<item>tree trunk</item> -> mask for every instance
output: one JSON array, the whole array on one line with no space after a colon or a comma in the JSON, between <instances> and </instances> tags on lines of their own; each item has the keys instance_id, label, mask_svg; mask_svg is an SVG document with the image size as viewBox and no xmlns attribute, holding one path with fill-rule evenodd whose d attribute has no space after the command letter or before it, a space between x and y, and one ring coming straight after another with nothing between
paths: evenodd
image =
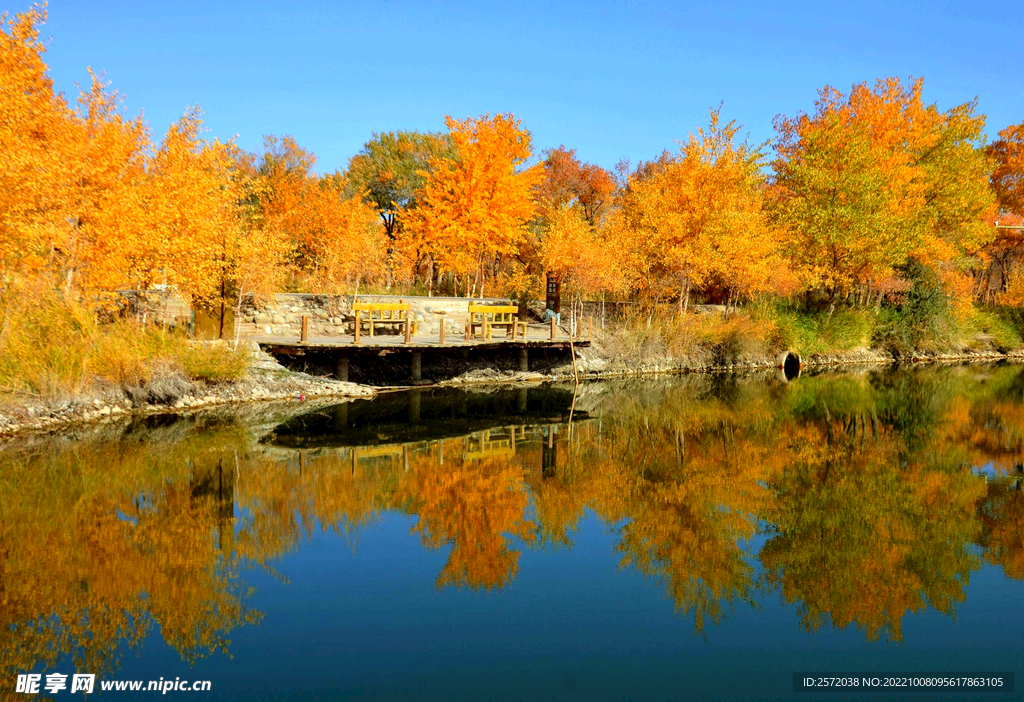
<instances>
[{"instance_id":1,"label":"tree trunk","mask_svg":"<svg viewBox=\"0 0 1024 702\"><path fill-rule=\"evenodd\" d=\"M226 281L223 275L221 277L220 302L220 313L218 339L224 340L224 338L226 311Z\"/></svg>"},{"instance_id":2,"label":"tree trunk","mask_svg":"<svg viewBox=\"0 0 1024 702\"><path fill-rule=\"evenodd\" d=\"M235 297L234 313L233 336L233 348L237 349L240 338L240 326L239 321L241 318L241 313L243 298L243 294L240 287ZM256 301L254 295L254 308Z\"/></svg>"}]
</instances>

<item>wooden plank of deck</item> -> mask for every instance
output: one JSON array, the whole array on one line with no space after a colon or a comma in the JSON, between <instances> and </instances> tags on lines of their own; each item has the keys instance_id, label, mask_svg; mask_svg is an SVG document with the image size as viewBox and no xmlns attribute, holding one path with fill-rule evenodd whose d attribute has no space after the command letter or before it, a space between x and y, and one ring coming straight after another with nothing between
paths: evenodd
<instances>
[{"instance_id":1,"label":"wooden plank of deck","mask_svg":"<svg viewBox=\"0 0 1024 702\"><path fill-rule=\"evenodd\" d=\"M263 347L309 351L348 350L359 351L430 349L435 350L472 348L483 350L491 350L523 348L539 348L566 349L573 345L579 347L589 347L592 342L588 339L574 339L570 342L568 338L551 340L540 337L512 339L469 340L450 338L442 345L436 337L420 335L413 336L410 343L405 343L405 337L400 335L374 336L371 341L368 337L362 337L359 344L355 344L353 336L313 337L304 342L297 336L254 336L249 338Z\"/></svg>"}]
</instances>

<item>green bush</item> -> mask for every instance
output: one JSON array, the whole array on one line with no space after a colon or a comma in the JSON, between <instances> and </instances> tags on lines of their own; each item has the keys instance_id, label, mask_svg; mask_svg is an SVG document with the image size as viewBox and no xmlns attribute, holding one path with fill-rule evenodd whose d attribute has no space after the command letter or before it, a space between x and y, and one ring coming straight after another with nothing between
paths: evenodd
<instances>
[{"instance_id":1,"label":"green bush","mask_svg":"<svg viewBox=\"0 0 1024 702\"><path fill-rule=\"evenodd\" d=\"M953 344L957 337L957 329L951 315L947 298L941 288L935 272L915 259L910 259L900 270L900 275L911 283L911 287L899 304L882 306L873 338L874 343L897 358L911 355L916 351L935 351Z\"/></svg>"}]
</instances>

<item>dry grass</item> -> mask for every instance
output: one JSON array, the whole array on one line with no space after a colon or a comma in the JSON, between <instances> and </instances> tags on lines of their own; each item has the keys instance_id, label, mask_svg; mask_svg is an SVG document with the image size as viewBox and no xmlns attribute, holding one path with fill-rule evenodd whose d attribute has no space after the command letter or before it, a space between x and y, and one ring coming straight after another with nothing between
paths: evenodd
<instances>
[{"instance_id":1,"label":"dry grass","mask_svg":"<svg viewBox=\"0 0 1024 702\"><path fill-rule=\"evenodd\" d=\"M953 326L938 314L885 307L881 310L858 308L837 309L831 316L826 310L807 311L776 300L769 301L727 314L696 314L647 317L640 315L623 320L609 330L603 342L609 360L635 366L666 361L686 364L723 366L732 365L742 358L746 362L763 362L786 350L793 350L805 356L843 352L861 348L878 348L904 354L920 351L955 349L963 344L1002 351L1020 348L1024 334L1024 323L1005 311L975 310L964 320Z\"/></svg>"},{"instance_id":2,"label":"dry grass","mask_svg":"<svg viewBox=\"0 0 1024 702\"><path fill-rule=\"evenodd\" d=\"M728 315L710 314L694 314L663 316L638 315L624 319L609 330L602 343L610 360L632 365L661 361L666 359L715 365L730 365L742 358L765 355L773 352L777 336L773 325L758 318L746 311L736 311Z\"/></svg>"},{"instance_id":3,"label":"dry grass","mask_svg":"<svg viewBox=\"0 0 1024 702\"><path fill-rule=\"evenodd\" d=\"M49 291L0 301L4 313L0 330L0 392L27 394L50 400L70 397L96 387L109 385L142 387L159 377L175 375L211 383L235 380L243 376L249 363L245 354L222 345L196 344L179 334L125 319L100 324L93 309Z\"/></svg>"}]
</instances>

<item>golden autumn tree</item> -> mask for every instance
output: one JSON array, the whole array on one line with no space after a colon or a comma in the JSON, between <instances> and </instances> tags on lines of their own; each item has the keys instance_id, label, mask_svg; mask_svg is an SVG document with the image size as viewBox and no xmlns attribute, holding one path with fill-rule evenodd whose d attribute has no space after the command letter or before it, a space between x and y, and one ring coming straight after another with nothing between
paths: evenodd
<instances>
[{"instance_id":1,"label":"golden autumn tree","mask_svg":"<svg viewBox=\"0 0 1024 702\"><path fill-rule=\"evenodd\" d=\"M1000 209L1004 212L1024 216L1024 121L1022 123L1010 126L999 132L999 139L989 147L989 152L996 163L991 178L992 186L996 193Z\"/></svg>"},{"instance_id":2,"label":"golden autumn tree","mask_svg":"<svg viewBox=\"0 0 1024 702\"><path fill-rule=\"evenodd\" d=\"M143 119L123 114L119 96L93 73L74 110L52 88L37 30L46 13L35 8L11 20L4 17L0 51L5 77L0 92L0 153L4 154L0 203L0 256L8 285L27 274L46 281L47 286L94 301L99 293L128 288L140 290L175 289L187 299L208 299L215 296L223 263L217 243L236 223L236 194L231 175L233 145L202 139L199 109L190 110L170 128L160 147L154 148Z\"/></svg>"},{"instance_id":3,"label":"golden autumn tree","mask_svg":"<svg viewBox=\"0 0 1024 702\"><path fill-rule=\"evenodd\" d=\"M537 210L532 192L542 176L541 168L524 166L532 154L531 135L511 113L461 120L445 117L455 154L450 158L437 158L431 161L430 172L419 198L419 206L410 215L407 225L417 248L433 256L439 267L465 279L465 292L484 291L486 277L492 276L503 258L515 255L528 232L527 226Z\"/></svg>"},{"instance_id":4,"label":"golden autumn tree","mask_svg":"<svg viewBox=\"0 0 1024 702\"><path fill-rule=\"evenodd\" d=\"M922 100L923 81L886 78L873 85L855 84L848 95L828 86L820 91L813 114L776 118L777 156L773 164L775 215L786 234L787 250L809 286L823 288L834 305L838 296L887 276L914 255L951 281L971 263L969 259L991 236L983 218L992 212L993 198L987 184L989 164L980 146L985 117L975 114L976 103L967 103L943 112Z\"/></svg>"},{"instance_id":5,"label":"golden autumn tree","mask_svg":"<svg viewBox=\"0 0 1024 702\"><path fill-rule=\"evenodd\" d=\"M70 231L57 251L61 285L66 293L76 289L90 292L109 291L128 286L125 258L131 247L149 235L147 201L143 195L153 148L149 131L141 116L129 117L121 109L119 95L92 72L90 90L81 92L72 130L74 136L73 149L66 154L65 170L71 210L69 221Z\"/></svg>"},{"instance_id":6,"label":"golden autumn tree","mask_svg":"<svg viewBox=\"0 0 1024 702\"><path fill-rule=\"evenodd\" d=\"M560 277L563 292L573 305L573 321L577 316L577 308L581 314L584 296L615 288L616 280L616 262L613 251L609 245L587 220L585 213L567 203L548 214L541 244L541 257L544 270Z\"/></svg>"},{"instance_id":7,"label":"golden autumn tree","mask_svg":"<svg viewBox=\"0 0 1024 702\"><path fill-rule=\"evenodd\" d=\"M314 172L316 157L296 143L292 137L267 136L262 155L256 156L250 198L253 216L264 230L286 239L293 253L293 275L301 287L319 292L335 292L381 276L384 271L386 238L374 209L359 196L350 195L348 180L338 173L321 176Z\"/></svg>"},{"instance_id":8,"label":"golden autumn tree","mask_svg":"<svg viewBox=\"0 0 1024 702\"><path fill-rule=\"evenodd\" d=\"M217 257L220 262L215 298L208 305L217 316L219 327L219 338L226 338L229 309L235 317L234 334L236 343L244 302L265 299L283 288L288 276L294 250L292 242L279 231L266 226L260 206L261 189L265 187L265 181L257 177L254 167L254 157L232 145L234 163L231 173L233 191L237 197L235 226L224 228L217 244Z\"/></svg>"},{"instance_id":9,"label":"golden autumn tree","mask_svg":"<svg viewBox=\"0 0 1024 702\"><path fill-rule=\"evenodd\" d=\"M202 138L200 114L197 108L191 110L169 128L166 136L151 160L139 196L145 204L146 216L138 222L135 236L123 243L126 282L139 291L171 286L186 298L202 302L211 300L219 294L218 284L224 264L222 253L224 232L238 226L237 209L238 196L232 175L234 163L232 146L216 140L209 142Z\"/></svg>"},{"instance_id":10,"label":"golden autumn tree","mask_svg":"<svg viewBox=\"0 0 1024 702\"><path fill-rule=\"evenodd\" d=\"M318 230L315 211L306 197L310 183L315 177L313 170L316 159L315 155L299 146L291 136L280 137L269 135L264 137L264 144L262 152L252 155L253 164L250 178L254 181L248 193L254 217L262 227L287 238L298 255L303 255L297 250L313 240Z\"/></svg>"},{"instance_id":11,"label":"golden autumn tree","mask_svg":"<svg viewBox=\"0 0 1024 702\"><path fill-rule=\"evenodd\" d=\"M611 173L597 165L581 162L574 149L567 149L564 145L544 152L544 177L538 185L536 195L541 216L545 219L568 204L577 207L588 224L593 227L598 225L612 203L612 197L616 187L615 180Z\"/></svg>"},{"instance_id":12,"label":"golden autumn tree","mask_svg":"<svg viewBox=\"0 0 1024 702\"><path fill-rule=\"evenodd\" d=\"M623 199L622 244L631 269L634 288L657 298L677 292L681 311L687 309L691 291L719 280L732 296L742 296L766 288L775 249L763 207L763 178L759 170L763 156L760 147L736 140L739 127L733 122L721 124L720 109L712 110L709 127L700 129L681 145L680 152L639 170L630 178Z\"/></svg>"},{"instance_id":13,"label":"golden autumn tree","mask_svg":"<svg viewBox=\"0 0 1024 702\"><path fill-rule=\"evenodd\" d=\"M997 229L995 239L983 252L984 260L988 265L981 277L983 295L987 302L994 289L1003 304L1020 305L1024 300L1024 279L1020 271L1020 261L1024 253L1024 218L1024 123L1008 126L999 133L999 139L989 146L988 153L995 163L990 182L996 195L1000 212L995 221L1004 228Z\"/></svg>"},{"instance_id":14,"label":"golden autumn tree","mask_svg":"<svg viewBox=\"0 0 1024 702\"><path fill-rule=\"evenodd\" d=\"M310 273L305 287L315 292L336 292L343 289L357 292L361 282L376 280L383 276L387 259L387 237L378 219L378 212L362 198L346 196L347 181L340 173L321 177L307 192L306 197L315 215L317 227L316 233L303 242L302 249L305 253L303 267Z\"/></svg>"},{"instance_id":15,"label":"golden autumn tree","mask_svg":"<svg viewBox=\"0 0 1024 702\"><path fill-rule=\"evenodd\" d=\"M66 198L64 159L75 143L73 116L62 96L55 95L43 56L45 49L37 28L46 18L45 10L34 8L12 18L5 13L0 16L0 121L0 152L2 159L0 170L0 269L5 287L19 280L22 275L41 271L49 265L53 244L63 241L68 234L70 205Z\"/></svg>"}]
</instances>

